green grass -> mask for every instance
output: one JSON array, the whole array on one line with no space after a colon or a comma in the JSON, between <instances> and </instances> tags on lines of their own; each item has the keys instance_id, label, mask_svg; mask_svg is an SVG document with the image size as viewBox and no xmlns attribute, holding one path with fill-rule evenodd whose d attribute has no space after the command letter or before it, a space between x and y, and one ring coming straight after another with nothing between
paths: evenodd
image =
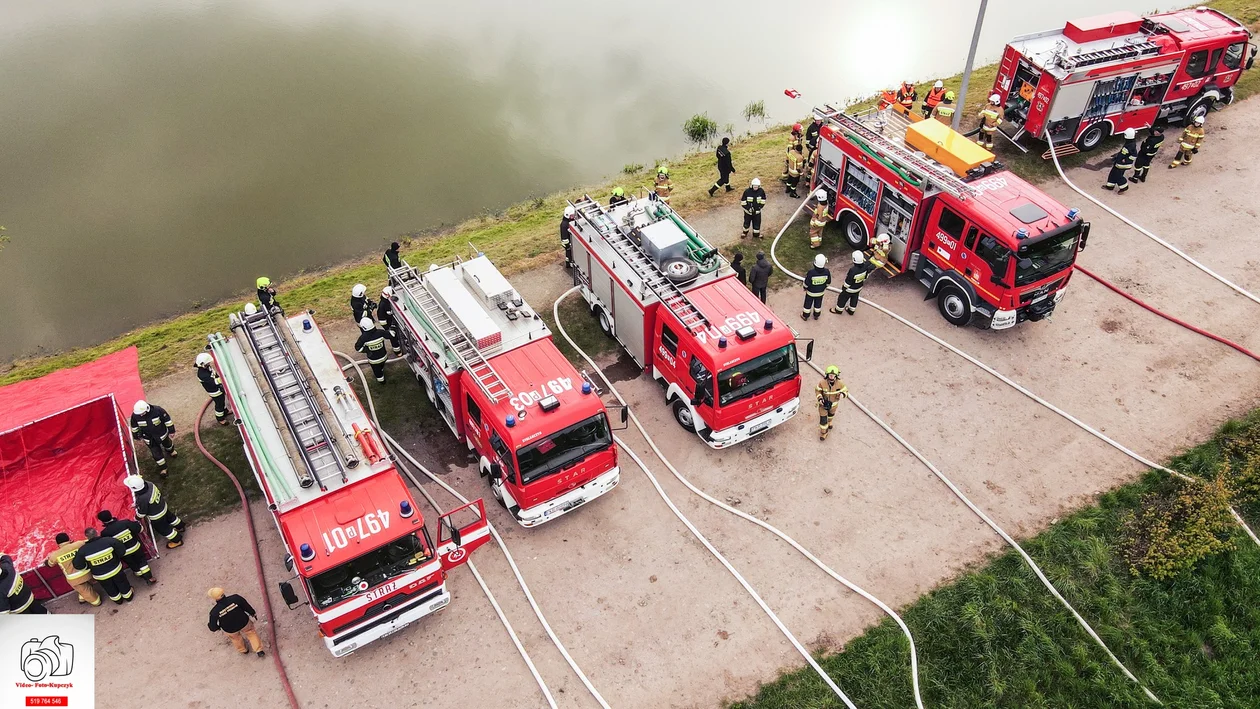
<instances>
[{"instance_id":1,"label":"green grass","mask_svg":"<svg viewBox=\"0 0 1260 709\"><path fill-rule=\"evenodd\" d=\"M143 476L156 484L166 497L172 509L182 516L185 522L196 522L239 507L239 496L229 478L201 454L195 444L191 432L180 432L176 439L177 457L168 458L169 478L161 479L146 446L137 443L137 453ZM261 492L245 457L242 442L235 426L223 427L213 423L213 417L208 415L202 436L208 450L233 471L250 498L255 499L261 498Z\"/></svg>"},{"instance_id":2,"label":"green grass","mask_svg":"<svg viewBox=\"0 0 1260 709\"><path fill-rule=\"evenodd\" d=\"M1237 532L1234 551L1206 559L1193 572L1164 583L1133 577L1118 550L1120 523L1145 494L1171 485L1168 476L1153 471L1138 481L1101 496L1098 504L1075 513L1023 544L1059 589L1094 627L1116 655L1170 707L1250 709L1260 704L1260 674L1255 658L1260 646L1260 548ZM1007 552L925 596L900 612L917 642L924 703L933 707L1148 707L1153 705L1113 665L1013 552ZM851 642L839 653L821 658L822 665L858 706L866 708L912 706L907 645L897 626L886 620ZM756 696L732 705L736 709L804 709L842 706L808 667L762 686ZM1210 441L1174 459L1171 465L1191 473L1207 474L1221 469L1223 442L1230 437L1260 441L1259 410L1244 420L1228 424Z\"/></svg>"}]
</instances>

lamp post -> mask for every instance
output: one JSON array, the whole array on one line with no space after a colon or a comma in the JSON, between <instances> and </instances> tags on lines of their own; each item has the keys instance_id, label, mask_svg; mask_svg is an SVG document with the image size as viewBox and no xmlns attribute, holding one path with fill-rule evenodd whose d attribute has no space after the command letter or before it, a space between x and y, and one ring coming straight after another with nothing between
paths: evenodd
<instances>
[{"instance_id":1,"label":"lamp post","mask_svg":"<svg viewBox=\"0 0 1260 709\"><path fill-rule=\"evenodd\" d=\"M980 0L980 3L969 51L963 75L956 109L952 119L951 127L956 131L959 129L960 121L968 90L970 78L972 71L983 22L986 12L988 0Z\"/></svg>"}]
</instances>

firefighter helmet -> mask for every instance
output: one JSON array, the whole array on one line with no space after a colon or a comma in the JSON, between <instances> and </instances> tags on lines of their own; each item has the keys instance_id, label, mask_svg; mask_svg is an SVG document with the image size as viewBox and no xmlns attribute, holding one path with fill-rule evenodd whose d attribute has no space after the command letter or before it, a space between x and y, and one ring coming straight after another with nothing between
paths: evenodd
<instances>
[{"instance_id":1,"label":"firefighter helmet","mask_svg":"<svg viewBox=\"0 0 1260 709\"><path fill-rule=\"evenodd\" d=\"M948 102L952 102L956 99L956 95L954 91L950 90L951 91L947 91L943 99Z\"/></svg>"},{"instance_id":2,"label":"firefighter helmet","mask_svg":"<svg viewBox=\"0 0 1260 709\"><path fill-rule=\"evenodd\" d=\"M756 188L761 186L761 182L759 178L753 178L750 183L752 187Z\"/></svg>"},{"instance_id":3,"label":"firefighter helmet","mask_svg":"<svg viewBox=\"0 0 1260 709\"><path fill-rule=\"evenodd\" d=\"M824 203L825 204L828 200L828 195L825 189L819 187L814 194L815 199L820 203Z\"/></svg>"},{"instance_id":4,"label":"firefighter helmet","mask_svg":"<svg viewBox=\"0 0 1260 709\"><path fill-rule=\"evenodd\" d=\"M669 175L669 169L667 165L661 164L663 165L658 166L657 171L657 175Z\"/></svg>"},{"instance_id":5,"label":"firefighter helmet","mask_svg":"<svg viewBox=\"0 0 1260 709\"><path fill-rule=\"evenodd\" d=\"M903 86L913 86L913 80L909 79L907 79L903 81Z\"/></svg>"},{"instance_id":6,"label":"firefighter helmet","mask_svg":"<svg viewBox=\"0 0 1260 709\"><path fill-rule=\"evenodd\" d=\"M943 88L944 86L943 81L937 80L934 84L934 88L939 89Z\"/></svg>"},{"instance_id":7,"label":"firefighter helmet","mask_svg":"<svg viewBox=\"0 0 1260 709\"><path fill-rule=\"evenodd\" d=\"M249 316L254 315L257 311L256 306L251 302L245 304L243 310L245 315Z\"/></svg>"},{"instance_id":8,"label":"firefighter helmet","mask_svg":"<svg viewBox=\"0 0 1260 709\"><path fill-rule=\"evenodd\" d=\"M141 399L141 400L136 401L133 407L133 413L138 416L146 415L150 410L150 405L145 400Z\"/></svg>"},{"instance_id":9,"label":"firefighter helmet","mask_svg":"<svg viewBox=\"0 0 1260 709\"><path fill-rule=\"evenodd\" d=\"M624 195L624 190L621 186L617 186L612 189L612 195L620 197Z\"/></svg>"},{"instance_id":10,"label":"firefighter helmet","mask_svg":"<svg viewBox=\"0 0 1260 709\"><path fill-rule=\"evenodd\" d=\"M996 105L1000 105L1001 99L999 95L995 93L989 97L989 103Z\"/></svg>"},{"instance_id":11,"label":"firefighter helmet","mask_svg":"<svg viewBox=\"0 0 1260 709\"><path fill-rule=\"evenodd\" d=\"M860 251L854 251L852 255L852 259L854 264L862 264L865 262L865 258L864 254Z\"/></svg>"},{"instance_id":12,"label":"firefighter helmet","mask_svg":"<svg viewBox=\"0 0 1260 709\"><path fill-rule=\"evenodd\" d=\"M794 123L791 130L795 133L801 132L804 129L800 123Z\"/></svg>"},{"instance_id":13,"label":"firefighter helmet","mask_svg":"<svg viewBox=\"0 0 1260 709\"><path fill-rule=\"evenodd\" d=\"M875 241L878 244L882 246L887 246L890 242L890 236L886 233L881 233L876 236Z\"/></svg>"},{"instance_id":14,"label":"firefighter helmet","mask_svg":"<svg viewBox=\"0 0 1260 709\"><path fill-rule=\"evenodd\" d=\"M370 317L364 316L359 322L359 326L364 332L368 331L374 328L375 324Z\"/></svg>"},{"instance_id":15,"label":"firefighter helmet","mask_svg":"<svg viewBox=\"0 0 1260 709\"><path fill-rule=\"evenodd\" d=\"M831 375L840 376L840 368L836 365L828 365L825 369L825 375L828 376L833 376Z\"/></svg>"},{"instance_id":16,"label":"firefighter helmet","mask_svg":"<svg viewBox=\"0 0 1260 709\"><path fill-rule=\"evenodd\" d=\"M1205 122L1205 116L1201 115L1195 117L1194 122L1197 125L1203 125Z\"/></svg>"},{"instance_id":17,"label":"firefighter helmet","mask_svg":"<svg viewBox=\"0 0 1260 709\"><path fill-rule=\"evenodd\" d=\"M256 284L257 288L265 288L271 285L269 278L264 276L265 277L260 277L256 280Z\"/></svg>"},{"instance_id":18,"label":"firefighter helmet","mask_svg":"<svg viewBox=\"0 0 1260 709\"><path fill-rule=\"evenodd\" d=\"M826 261L826 257L822 254L817 254L814 259L814 266L817 268L824 268Z\"/></svg>"},{"instance_id":19,"label":"firefighter helmet","mask_svg":"<svg viewBox=\"0 0 1260 709\"><path fill-rule=\"evenodd\" d=\"M358 298L364 297L366 293L366 286L360 283L353 286L352 291L352 296Z\"/></svg>"},{"instance_id":20,"label":"firefighter helmet","mask_svg":"<svg viewBox=\"0 0 1260 709\"><path fill-rule=\"evenodd\" d=\"M145 481L140 475L129 475L122 480L125 486L134 492L139 492L144 489Z\"/></svg>"},{"instance_id":21,"label":"firefighter helmet","mask_svg":"<svg viewBox=\"0 0 1260 709\"><path fill-rule=\"evenodd\" d=\"M382 288L381 293L382 297L389 299L393 299L393 294L394 292L392 286L386 286Z\"/></svg>"},{"instance_id":22,"label":"firefighter helmet","mask_svg":"<svg viewBox=\"0 0 1260 709\"><path fill-rule=\"evenodd\" d=\"M564 212L564 218L572 218L576 213L576 209L570 205L565 207Z\"/></svg>"},{"instance_id":23,"label":"firefighter helmet","mask_svg":"<svg viewBox=\"0 0 1260 709\"><path fill-rule=\"evenodd\" d=\"M212 361L211 354L202 352L195 357L195 365L198 367L207 367L211 365Z\"/></svg>"},{"instance_id":24,"label":"firefighter helmet","mask_svg":"<svg viewBox=\"0 0 1260 709\"><path fill-rule=\"evenodd\" d=\"M1136 130L1133 128L1126 128L1123 133L1123 137L1127 140L1132 140L1136 138Z\"/></svg>"}]
</instances>

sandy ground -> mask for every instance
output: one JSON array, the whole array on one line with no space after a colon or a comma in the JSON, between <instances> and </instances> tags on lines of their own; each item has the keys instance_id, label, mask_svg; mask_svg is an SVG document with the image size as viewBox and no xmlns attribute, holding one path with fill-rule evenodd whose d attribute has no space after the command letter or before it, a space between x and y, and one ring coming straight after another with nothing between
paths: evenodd
<instances>
[{"instance_id":1,"label":"sandy ground","mask_svg":"<svg viewBox=\"0 0 1260 709\"><path fill-rule=\"evenodd\" d=\"M622 485L602 500L537 530L520 530L495 506L491 516L503 532L553 627L613 706L707 707L742 696L780 671L803 663L744 592L671 515L642 474L624 454ZM904 605L1000 547L1000 541L924 468L852 405L841 408L836 435L820 444L810 408L783 427L730 451L713 452L673 424L657 387L641 377L618 384L654 437L696 484L782 527L840 572L892 605ZM869 307L852 317L829 315L800 329L817 340L815 361L840 364L851 391L910 440L1010 532L1025 536L1139 472L1138 465L954 355ZM1053 320L997 333L950 327L913 282L877 281L863 293L985 361L1148 457L1160 460L1205 437L1221 422L1260 403L1256 362L1148 314L1078 274ZM158 704L193 707L280 706L283 701L270 660L234 656L225 638L205 631L206 588L216 583L258 599L243 514L232 513L192 528L189 543L155 564L161 582L125 608L98 610L98 688L101 706ZM288 671L303 706L542 706L541 696L467 569L452 574L453 603L442 613L340 661L325 653L307 609L286 610L274 589L284 574L279 537L260 508L259 534ZM1260 102L1251 101L1210 117L1208 141L1192 167L1168 171L1172 139L1148 182L1119 197L1099 190L1105 155L1072 174L1076 181L1252 291L1260 290L1260 238L1254 229L1260 169L1236 157L1260 151ZM649 458L668 493L736 564L795 633L810 646L835 648L879 618L878 610L830 580L780 541L696 499ZM1082 263L1168 310L1257 350L1259 309L1056 183L1047 191L1086 212L1095 227ZM498 550L486 546L474 558L563 707L595 706L536 623ZM152 385L149 392L187 425L203 398L190 375ZM728 205L692 219L701 231L720 243L738 237L739 219L732 194ZM539 308L568 286L558 267L516 281ZM485 494L475 472L416 450L468 495ZM795 323L800 292L789 288L772 294L772 306ZM766 231L790 210L787 199L772 199ZM637 435L626 435L631 447L648 452ZM76 612L80 607L63 601L57 610ZM349 326L333 338L354 336Z\"/></svg>"}]
</instances>

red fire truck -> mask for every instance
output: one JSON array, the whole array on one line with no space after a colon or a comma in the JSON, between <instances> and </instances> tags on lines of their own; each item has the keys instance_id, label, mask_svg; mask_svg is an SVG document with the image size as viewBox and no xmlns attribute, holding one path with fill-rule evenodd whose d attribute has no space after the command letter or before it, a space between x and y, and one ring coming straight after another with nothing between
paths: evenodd
<instances>
[{"instance_id":1,"label":"red fire truck","mask_svg":"<svg viewBox=\"0 0 1260 709\"><path fill-rule=\"evenodd\" d=\"M1077 251L1084 247L1089 228L1076 209L1068 209L996 162L993 154L938 121L902 111L898 106L851 115L828 106L814 111L824 122L812 189L824 188L830 196L828 203L848 247L866 249L872 236L886 234L891 238L887 270L893 275L908 271L929 290L925 299L936 297L941 315L953 325L975 324L983 328L1004 329L1026 320L1037 321L1049 317L1062 297Z\"/></svg>"},{"instance_id":2,"label":"red fire truck","mask_svg":"<svg viewBox=\"0 0 1260 709\"><path fill-rule=\"evenodd\" d=\"M1044 140L1047 129L1056 143L1070 144L1082 151L1092 150L1110 135L1151 126L1157 119L1180 121L1206 114L1208 110L1234 101L1233 87L1243 70L1251 67L1257 50L1246 27L1228 15L1212 8L1202 7L1140 17L1125 11L1073 21L1058 30L1018 37L1006 46L993 89L1003 102L1005 120L1014 126L1012 141L1027 135Z\"/></svg>"},{"instance_id":3,"label":"red fire truck","mask_svg":"<svg viewBox=\"0 0 1260 709\"><path fill-rule=\"evenodd\" d=\"M633 360L663 386L677 423L715 448L729 447L789 420L799 409L800 378L794 332L736 279L720 254L663 202L640 197L606 209L587 196L571 204L577 211L571 223L574 276L601 329L622 344ZM806 358L813 352L809 341Z\"/></svg>"},{"instance_id":4,"label":"red fire truck","mask_svg":"<svg viewBox=\"0 0 1260 709\"><path fill-rule=\"evenodd\" d=\"M478 457L480 474L489 478L492 494L522 526L530 527L550 521L605 494L619 483L619 470L606 408L594 389L556 349L549 329L484 254L422 272L404 262L401 268L390 270L390 280L401 306L398 310L406 359L450 430Z\"/></svg>"},{"instance_id":5,"label":"red fire truck","mask_svg":"<svg viewBox=\"0 0 1260 709\"><path fill-rule=\"evenodd\" d=\"M481 499L439 517L436 547L410 492L310 314L284 319L283 314L256 311L252 305L229 317L234 336L209 335L209 345L244 442L245 452L288 552L285 564L297 577L279 584L283 596L292 609L300 602L290 580L300 583L328 650L340 658L447 606L452 598L446 587L447 574L490 538ZM456 518L472 521L457 527Z\"/></svg>"}]
</instances>

